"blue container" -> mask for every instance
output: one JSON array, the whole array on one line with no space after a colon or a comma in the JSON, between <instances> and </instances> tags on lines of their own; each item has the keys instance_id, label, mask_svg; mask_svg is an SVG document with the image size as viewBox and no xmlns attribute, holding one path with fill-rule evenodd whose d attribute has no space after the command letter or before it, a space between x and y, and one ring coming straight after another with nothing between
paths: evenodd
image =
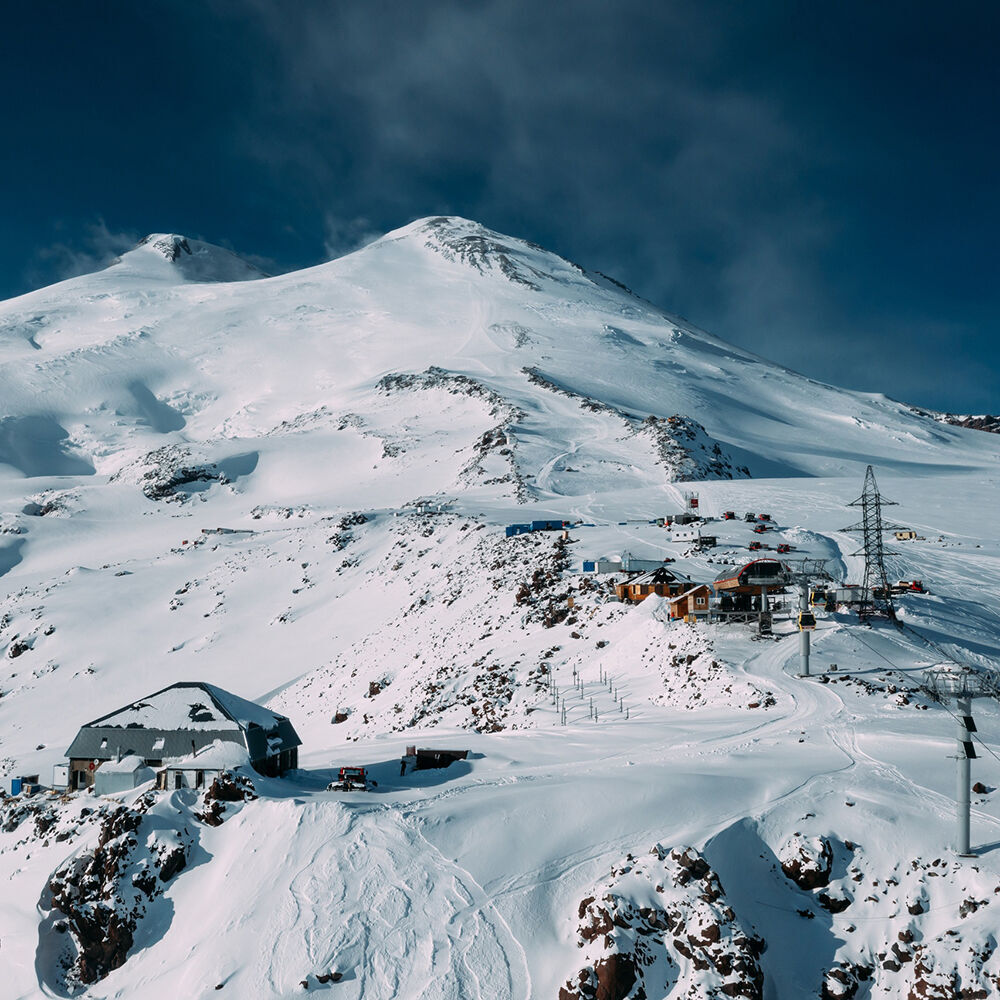
<instances>
[{"instance_id":1,"label":"blue container","mask_svg":"<svg viewBox=\"0 0 1000 1000\"><path fill-rule=\"evenodd\" d=\"M582 566L582 571L585 573L591 573L596 572L596 562L584 560Z\"/></svg>"},{"instance_id":2,"label":"blue container","mask_svg":"<svg viewBox=\"0 0 1000 1000\"><path fill-rule=\"evenodd\" d=\"M11 779L11 794L16 796L20 794L22 790L23 778L21 777L16 777Z\"/></svg>"},{"instance_id":3,"label":"blue container","mask_svg":"<svg viewBox=\"0 0 1000 1000\"><path fill-rule=\"evenodd\" d=\"M515 524L505 527L505 536L509 538L520 534L529 532L531 529L528 524Z\"/></svg>"}]
</instances>

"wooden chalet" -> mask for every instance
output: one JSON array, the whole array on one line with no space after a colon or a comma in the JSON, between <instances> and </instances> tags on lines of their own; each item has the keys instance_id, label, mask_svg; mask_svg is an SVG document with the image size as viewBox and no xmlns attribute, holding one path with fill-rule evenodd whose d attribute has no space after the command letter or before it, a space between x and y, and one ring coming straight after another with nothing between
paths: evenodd
<instances>
[{"instance_id":1,"label":"wooden chalet","mask_svg":"<svg viewBox=\"0 0 1000 1000\"><path fill-rule=\"evenodd\" d=\"M674 597L693 587L693 582L679 573L663 566L652 571L622 582L616 586L616 593L621 601L637 603L654 594L663 597Z\"/></svg>"},{"instance_id":2,"label":"wooden chalet","mask_svg":"<svg viewBox=\"0 0 1000 1000\"><path fill-rule=\"evenodd\" d=\"M706 584L699 584L676 596L668 599L669 614L671 619L682 619L690 615L707 615L709 610L709 603L712 593L712 587Z\"/></svg>"}]
</instances>

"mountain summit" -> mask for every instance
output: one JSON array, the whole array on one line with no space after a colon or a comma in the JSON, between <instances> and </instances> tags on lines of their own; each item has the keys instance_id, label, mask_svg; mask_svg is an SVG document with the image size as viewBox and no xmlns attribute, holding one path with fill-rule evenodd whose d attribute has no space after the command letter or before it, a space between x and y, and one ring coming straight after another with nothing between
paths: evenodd
<instances>
[{"instance_id":1,"label":"mountain summit","mask_svg":"<svg viewBox=\"0 0 1000 1000\"><path fill-rule=\"evenodd\" d=\"M250 280L268 276L262 271L232 251L178 234L149 234L131 250L124 254L109 266L121 272L141 277L182 279L189 282L225 282Z\"/></svg>"},{"instance_id":2,"label":"mountain summit","mask_svg":"<svg viewBox=\"0 0 1000 1000\"><path fill-rule=\"evenodd\" d=\"M238 435L268 448L277 427L323 426L343 442L359 437L410 459L377 466L400 471L432 441L400 419L390 428L383 414L436 409L442 393L476 400L482 415L469 419L461 469L490 468L476 476L521 499L593 493L596 482L639 487L702 478L832 475L872 461L901 467L976 464L984 444L887 398L826 386L713 337L641 300L620 286L536 246L455 217L421 219L344 258L263 281L258 270L229 251L174 234L153 234L107 269L0 304L0 391L9 409L6 438L0 434L0 463L23 469L24 419L45 421L47 440L62 441L47 468L66 468L65 453L109 474L165 442L204 446ZM471 474L440 468L439 481L422 483L433 493L472 487Z\"/></svg>"}]
</instances>

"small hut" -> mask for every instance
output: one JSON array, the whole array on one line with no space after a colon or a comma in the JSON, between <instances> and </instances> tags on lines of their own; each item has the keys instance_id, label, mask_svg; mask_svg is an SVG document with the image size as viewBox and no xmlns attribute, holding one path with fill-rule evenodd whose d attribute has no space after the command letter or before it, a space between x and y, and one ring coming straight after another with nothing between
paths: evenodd
<instances>
[{"instance_id":1,"label":"small hut","mask_svg":"<svg viewBox=\"0 0 1000 1000\"><path fill-rule=\"evenodd\" d=\"M246 748L236 743L216 740L209 746L205 747L186 757L169 762L157 775L157 786L161 789L168 790L186 788L198 789L210 785L222 771L251 766L251 761Z\"/></svg>"},{"instance_id":2,"label":"small hut","mask_svg":"<svg viewBox=\"0 0 1000 1000\"><path fill-rule=\"evenodd\" d=\"M106 761L94 774L94 789L97 795L106 795L129 791L155 778L156 774L140 756L128 755L119 760Z\"/></svg>"},{"instance_id":3,"label":"small hut","mask_svg":"<svg viewBox=\"0 0 1000 1000\"><path fill-rule=\"evenodd\" d=\"M698 615L707 615L709 610L709 601L713 589L707 584L700 584L674 597L668 599L669 614L672 619L682 619L691 614Z\"/></svg>"}]
</instances>

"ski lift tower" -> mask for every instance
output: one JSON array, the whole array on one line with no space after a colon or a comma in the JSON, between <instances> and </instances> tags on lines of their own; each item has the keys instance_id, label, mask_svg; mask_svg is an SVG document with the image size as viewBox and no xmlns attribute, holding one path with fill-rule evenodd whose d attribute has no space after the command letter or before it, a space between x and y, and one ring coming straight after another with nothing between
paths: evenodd
<instances>
[{"instance_id":1,"label":"ski lift tower","mask_svg":"<svg viewBox=\"0 0 1000 1000\"><path fill-rule=\"evenodd\" d=\"M943 664L928 669L924 676L925 685L941 702L954 701L957 707L956 802L957 833L955 849L960 856L973 858L970 845L970 761L977 756L971 735L977 731L972 715L972 699L979 697L998 697L997 681L987 673L957 664Z\"/></svg>"},{"instance_id":2,"label":"ski lift tower","mask_svg":"<svg viewBox=\"0 0 1000 1000\"><path fill-rule=\"evenodd\" d=\"M746 578L746 585L752 587L759 588L761 607L758 620L758 635L770 635L772 631L772 619L768 604L769 588L782 589L787 585L789 578L787 567L782 566L780 573L760 573L756 575L748 574Z\"/></svg>"},{"instance_id":3,"label":"ski lift tower","mask_svg":"<svg viewBox=\"0 0 1000 1000\"><path fill-rule=\"evenodd\" d=\"M820 559L806 558L785 563L789 570L789 579L797 584L799 593L799 614L798 618L800 639L800 677L810 677L810 627L805 626L803 616L809 614L809 591L811 583L818 579L831 582L832 578L825 568L826 560ZM813 628L816 621L813 616Z\"/></svg>"},{"instance_id":4,"label":"ski lift tower","mask_svg":"<svg viewBox=\"0 0 1000 1000\"><path fill-rule=\"evenodd\" d=\"M866 473L862 496L848 506L862 508L862 521L841 530L845 532L860 532L863 536L863 549L855 555L865 555L865 570L858 613L860 621L865 622L874 617L886 617L898 625L884 561L883 532L901 530L901 526L882 522L882 506L899 505L882 497L879 493L872 466L868 465Z\"/></svg>"}]
</instances>

